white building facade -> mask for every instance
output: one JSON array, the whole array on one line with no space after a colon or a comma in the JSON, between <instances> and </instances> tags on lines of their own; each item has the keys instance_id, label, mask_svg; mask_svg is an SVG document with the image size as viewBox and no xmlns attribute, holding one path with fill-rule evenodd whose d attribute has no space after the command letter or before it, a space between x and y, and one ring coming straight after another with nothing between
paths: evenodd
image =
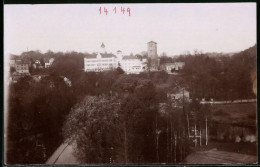
<instances>
[{"instance_id":1,"label":"white building facade","mask_svg":"<svg viewBox=\"0 0 260 167\"><path fill-rule=\"evenodd\" d=\"M50 58L49 60L45 60L45 68L49 68L53 63L54 62L54 58Z\"/></svg>"},{"instance_id":2,"label":"white building facade","mask_svg":"<svg viewBox=\"0 0 260 167\"><path fill-rule=\"evenodd\" d=\"M143 71L147 70L147 59L141 59L135 56L123 56L121 51L120 50L116 52L116 55L109 53L111 54L106 53L105 49L105 45L102 43L100 52L104 52L102 53L98 53L92 57L85 57L84 60L84 71L87 72L91 72L89 71L96 72L100 72L104 71L113 70L119 67L123 70L128 74L138 74Z\"/></svg>"},{"instance_id":3,"label":"white building facade","mask_svg":"<svg viewBox=\"0 0 260 167\"><path fill-rule=\"evenodd\" d=\"M183 69L185 64L184 62L176 62L172 63L166 63L162 65L161 66L161 70L163 70L170 74L176 72L177 72Z\"/></svg>"},{"instance_id":4,"label":"white building facade","mask_svg":"<svg viewBox=\"0 0 260 167\"><path fill-rule=\"evenodd\" d=\"M138 57L132 56L123 56L122 60L120 62L119 60L119 65L121 65L121 68L128 74L139 74L139 73L144 71L147 70L147 59L139 59Z\"/></svg>"},{"instance_id":5,"label":"white building facade","mask_svg":"<svg viewBox=\"0 0 260 167\"><path fill-rule=\"evenodd\" d=\"M99 53L93 57L85 57L84 60L84 68L85 72L91 72L89 71L96 72L100 72L104 71L113 70L117 68L118 66L118 64L116 56L112 54L100 53Z\"/></svg>"}]
</instances>

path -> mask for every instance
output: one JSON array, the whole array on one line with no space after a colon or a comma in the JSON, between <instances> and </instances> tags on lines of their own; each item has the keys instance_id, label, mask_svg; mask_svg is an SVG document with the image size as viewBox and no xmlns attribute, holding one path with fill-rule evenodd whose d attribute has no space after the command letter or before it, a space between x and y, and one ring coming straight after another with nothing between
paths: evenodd
<instances>
[{"instance_id":1,"label":"path","mask_svg":"<svg viewBox=\"0 0 260 167\"><path fill-rule=\"evenodd\" d=\"M74 148L73 149L74 144L63 143L52 155L46 162L46 164L79 164L79 163L73 154Z\"/></svg>"},{"instance_id":2,"label":"path","mask_svg":"<svg viewBox=\"0 0 260 167\"><path fill-rule=\"evenodd\" d=\"M250 164L257 163L257 156L254 156L245 154L233 153L234 152L219 151L216 149L210 149L212 150L202 151L198 151L188 155L183 163L186 164Z\"/></svg>"}]
</instances>

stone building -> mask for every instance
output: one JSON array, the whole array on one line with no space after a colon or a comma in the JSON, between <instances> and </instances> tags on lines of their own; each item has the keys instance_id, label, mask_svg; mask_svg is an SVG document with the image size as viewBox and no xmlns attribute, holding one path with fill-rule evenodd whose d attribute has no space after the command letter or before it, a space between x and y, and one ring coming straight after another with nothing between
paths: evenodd
<instances>
[{"instance_id":1,"label":"stone building","mask_svg":"<svg viewBox=\"0 0 260 167\"><path fill-rule=\"evenodd\" d=\"M147 47L148 47L147 49L148 57L150 60L150 70L153 71L157 71L159 68L160 61L159 61L160 59L158 58L157 49L157 43L153 41L151 41L147 43Z\"/></svg>"}]
</instances>

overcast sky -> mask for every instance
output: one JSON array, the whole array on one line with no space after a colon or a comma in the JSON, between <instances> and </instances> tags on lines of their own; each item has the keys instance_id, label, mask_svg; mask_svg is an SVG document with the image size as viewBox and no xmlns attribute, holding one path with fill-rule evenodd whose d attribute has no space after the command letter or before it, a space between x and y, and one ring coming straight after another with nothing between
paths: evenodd
<instances>
[{"instance_id":1,"label":"overcast sky","mask_svg":"<svg viewBox=\"0 0 260 167\"><path fill-rule=\"evenodd\" d=\"M135 54L147 50L147 42L152 40L158 43L158 54L165 52L169 55L177 55L187 51L200 50L204 52L229 52L240 51L252 46L256 43L256 3L224 3L214 4L209 4L96 4L77 4L70 5L66 4L62 5L58 4L54 5L4 5L4 45L5 53L19 54L27 49L32 50L39 50L44 53L48 50L65 52L68 51L89 52L90 53L98 51L102 42L106 45L106 51L115 53L118 50L122 50L124 54L128 54L132 52ZM130 8L131 16L128 13L122 14L119 7ZM108 11L108 15L105 15L103 10L104 6ZM99 13L99 7L102 7L102 14ZM112 10L117 7L116 15Z\"/></svg>"}]
</instances>

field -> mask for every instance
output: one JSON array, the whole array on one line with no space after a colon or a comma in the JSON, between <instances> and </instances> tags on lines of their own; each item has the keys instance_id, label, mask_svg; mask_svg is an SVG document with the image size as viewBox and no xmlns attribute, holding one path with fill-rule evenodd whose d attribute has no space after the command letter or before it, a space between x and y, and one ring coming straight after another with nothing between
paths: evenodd
<instances>
[{"instance_id":1,"label":"field","mask_svg":"<svg viewBox=\"0 0 260 167\"><path fill-rule=\"evenodd\" d=\"M256 126L257 104L255 103L241 103L239 104L230 104L212 105L212 119L214 122L226 124L230 124L240 126Z\"/></svg>"}]
</instances>

